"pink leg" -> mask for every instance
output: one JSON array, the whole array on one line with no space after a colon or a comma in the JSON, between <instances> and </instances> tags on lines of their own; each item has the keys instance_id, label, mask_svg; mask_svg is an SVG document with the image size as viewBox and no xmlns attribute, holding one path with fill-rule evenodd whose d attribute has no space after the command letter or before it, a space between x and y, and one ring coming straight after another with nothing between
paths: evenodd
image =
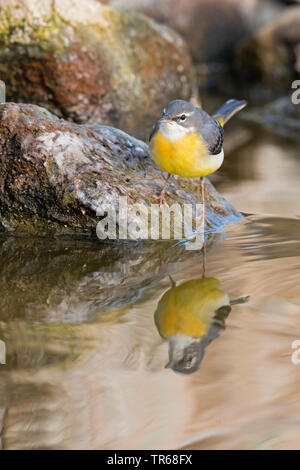
<instances>
[{"instance_id":1,"label":"pink leg","mask_svg":"<svg viewBox=\"0 0 300 470\"><path fill-rule=\"evenodd\" d=\"M165 195L166 189L169 179L171 176L172 175L168 173L168 175L165 181L165 183L163 187L159 196L156 196L155 194L154 198L159 200L160 204L160 206L164 204L166 204Z\"/></svg>"},{"instance_id":2,"label":"pink leg","mask_svg":"<svg viewBox=\"0 0 300 470\"><path fill-rule=\"evenodd\" d=\"M205 178L203 177L200 178L201 183L201 187L202 203L202 212L203 218L204 224L206 220L205 207Z\"/></svg>"},{"instance_id":3,"label":"pink leg","mask_svg":"<svg viewBox=\"0 0 300 470\"><path fill-rule=\"evenodd\" d=\"M205 227L205 221L208 223L206 216L205 209L205 181L204 177L201 177L201 184L202 204L202 211L203 223ZM202 277L205 278L206 272L206 245L205 236L204 238L204 242L202 250L203 252L203 268Z\"/></svg>"},{"instance_id":4,"label":"pink leg","mask_svg":"<svg viewBox=\"0 0 300 470\"><path fill-rule=\"evenodd\" d=\"M204 239L203 249L202 247L203 255L202 273L202 277L205 278L206 274L206 242Z\"/></svg>"},{"instance_id":5,"label":"pink leg","mask_svg":"<svg viewBox=\"0 0 300 470\"><path fill-rule=\"evenodd\" d=\"M208 220L206 215L205 206L205 178L203 177L200 178L201 183L201 187L202 203L202 214L204 222L204 224L207 223L207 225L211 226L211 225Z\"/></svg>"}]
</instances>

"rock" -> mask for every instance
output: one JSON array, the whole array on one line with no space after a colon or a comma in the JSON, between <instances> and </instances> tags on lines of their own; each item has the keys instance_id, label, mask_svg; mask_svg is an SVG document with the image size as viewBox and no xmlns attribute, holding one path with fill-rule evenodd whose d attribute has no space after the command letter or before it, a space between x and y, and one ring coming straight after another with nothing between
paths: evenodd
<instances>
[{"instance_id":1,"label":"rock","mask_svg":"<svg viewBox=\"0 0 300 470\"><path fill-rule=\"evenodd\" d=\"M300 111L299 104L297 105L293 104L290 97L282 97L262 107L255 107L244 113L242 119L257 123L273 133L299 141L300 135Z\"/></svg>"},{"instance_id":2,"label":"rock","mask_svg":"<svg viewBox=\"0 0 300 470\"><path fill-rule=\"evenodd\" d=\"M81 123L98 123L115 126L137 137L145 139L149 135L153 121L157 119L166 103L175 98L189 99L192 91L191 78L191 61L187 46L178 34L138 13L122 13L101 4L95 0L35 0L0 0L0 77L5 81L7 90L7 100L37 104L45 107L59 116Z\"/></svg>"},{"instance_id":3,"label":"rock","mask_svg":"<svg viewBox=\"0 0 300 470\"><path fill-rule=\"evenodd\" d=\"M237 49L235 63L235 69L241 79L245 82L253 84L257 83L261 88L272 88L272 91L290 89L292 80L299 74L299 62L297 65L297 56L299 58L300 30L300 7L291 7L286 10L286 12L279 15L269 24L261 28L251 37L241 42Z\"/></svg>"},{"instance_id":4,"label":"rock","mask_svg":"<svg viewBox=\"0 0 300 470\"><path fill-rule=\"evenodd\" d=\"M108 3L114 7L128 11L140 11L162 23L169 25L181 34L187 42L194 58L197 63L223 63L227 61L232 52L234 47L241 38L247 36L256 25L258 21L264 21L276 12L278 8L273 2L265 0L226 0L175 0L127 0L107 0L102 3Z\"/></svg>"},{"instance_id":5,"label":"rock","mask_svg":"<svg viewBox=\"0 0 300 470\"><path fill-rule=\"evenodd\" d=\"M0 105L0 221L3 230L45 235L50 233L54 234L95 233L97 223L100 219L99 206L103 204L118 208L119 196L127 196L129 204L139 202L149 205L155 203L153 195L159 193L164 181L162 172L151 161L146 144L114 128L93 124L78 125L58 118L43 108L33 105L8 103ZM212 230L218 230L231 221L239 219L239 214L207 181L206 200L207 213ZM170 204L177 202L187 202L194 204L201 201L199 190L199 179L188 180L181 178L173 178L168 188L168 200ZM137 216L132 216L134 223Z\"/></svg>"}]
</instances>

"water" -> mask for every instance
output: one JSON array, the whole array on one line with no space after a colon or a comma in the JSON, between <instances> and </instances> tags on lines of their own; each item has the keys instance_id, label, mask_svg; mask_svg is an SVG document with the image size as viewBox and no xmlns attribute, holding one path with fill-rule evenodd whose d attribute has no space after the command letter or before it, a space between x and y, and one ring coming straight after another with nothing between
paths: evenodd
<instances>
[{"instance_id":1,"label":"water","mask_svg":"<svg viewBox=\"0 0 300 470\"><path fill-rule=\"evenodd\" d=\"M212 341L206 346L199 370L192 374L181 374L165 368L169 358L167 341L161 337L155 325L154 316L159 300L172 286L168 272L177 286L202 277L202 255L166 243L106 246L100 251L97 242L82 240L37 240L1 237L0 297L0 339L5 341L7 349L7 365L0 365L0 415L1 447L5 449L97 449L210 448L261 449L300 448L299 366L292 364L292 342L300 338L300 294L299 290L300 238L299 144L241 124L228 130L227 159L222 170L212 178L219 191L247 216L210 239L207 254L206 275L219 281L222 290L231 300L240 299L222 319L217 330L210 331ZM187 305L192 307L193 297L187 295Z\"/></svg>"}]
</instances>

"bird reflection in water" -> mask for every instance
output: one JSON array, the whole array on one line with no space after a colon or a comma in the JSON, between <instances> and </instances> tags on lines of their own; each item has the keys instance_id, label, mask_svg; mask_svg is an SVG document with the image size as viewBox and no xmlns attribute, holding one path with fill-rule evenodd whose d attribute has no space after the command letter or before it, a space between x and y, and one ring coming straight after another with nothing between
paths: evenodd
<instances>
[{"instance_id":1,"label":"bird reflection in water","mask_svg":"<svg viewBox=\"0 0 300 470\"><path fill-rule=\"evenodd\" d=\"M170 275L171 288L167 290L160 300L154 315L155 323L161 337L169 341L169 361L166 367L180 373L189 374L198 370L204 356L206 348L219 334L220 330L224 330L226 319L231 311L232 305L248 302L248 297L244 297L231 301L227 293L222 290L218 279L211 277L204 277L205 270L203 270L203 277L198 279L192 279L177 286Z\"/></svg>"}]
</instances>

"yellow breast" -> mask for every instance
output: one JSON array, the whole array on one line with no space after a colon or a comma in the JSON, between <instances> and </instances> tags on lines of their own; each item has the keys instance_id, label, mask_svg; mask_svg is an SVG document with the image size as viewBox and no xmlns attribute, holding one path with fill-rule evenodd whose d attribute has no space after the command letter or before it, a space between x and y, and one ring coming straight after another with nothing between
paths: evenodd
<instances>
[{"instance_id":1,"label":"yellow breast","mask_svg":"<svg viewBox=\"0 0 300 470\"><path fill-rule=\"evenodd\" d=\"M188 134L176 140L169 140L158 130L151 140L150 145L150 153L151 157L158 167L166 172L184 177L196 177L205 176L212 173L218 169L221 164L217 157L209 155L204 142L201 136L195 133Z\"/></svg>"},{"instance_id":2,"label":"yellow breast","mask_svg":"<svg viewBox=\"0 0 300 470\"><path fill-rule=\"evenodd\" d=\"M184 283L177 287L169 289L160 300L155 315L155 322L161 336L166 339L176 334L181 334L193 337L200 337L206 334L213 320L216 310L223 305L229 305L230 301L228 295L220 289L218 279L210 278L192 280Z\"/></svg>"}]
</instances>

